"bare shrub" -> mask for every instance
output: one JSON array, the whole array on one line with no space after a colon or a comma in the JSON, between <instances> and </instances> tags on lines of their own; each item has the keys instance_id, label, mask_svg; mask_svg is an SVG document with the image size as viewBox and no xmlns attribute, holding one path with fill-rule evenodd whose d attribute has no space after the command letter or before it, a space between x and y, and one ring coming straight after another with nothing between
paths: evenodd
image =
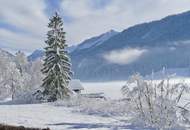
<instances>
[{"instance_id":1,"label":"bare shrub","mask_svg":"<svg viewBox=\"0 0 190 130\"><path fill-rule=\"evenodd\" d=\"M157 83L153 81L147 81L142 78L139 74L136 74L131 77L127 82L125 86L123 86L122 91L123 95L129 99L129 101L128 102L131 108L132 116L132 122L138 124L142 125L156 128L160 129L164 129L175 128L179 126L181 117L184 117L185 114L183 114L184 110L187 110L186 114L190 112L185 108L189 105L185 105L181 103L181 100L183 96L187 93L189 93L189 88L186 84L182 83L172 84L171 85L169 77L165 80L159 81ZM179 113L179 109L181 110Z\"/></svg>"}]
</instances>

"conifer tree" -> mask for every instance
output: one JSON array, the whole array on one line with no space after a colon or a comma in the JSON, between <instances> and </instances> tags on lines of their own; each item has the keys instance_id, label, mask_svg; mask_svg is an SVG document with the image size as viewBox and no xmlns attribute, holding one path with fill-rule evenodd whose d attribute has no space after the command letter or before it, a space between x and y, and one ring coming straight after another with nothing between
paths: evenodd
<instances>
[{"instance_id":1,"label":"conifer tree","mask_svg":"<svg viewBox=\"0 0 190 130\"><path fill-rule=\"evenodd\" d=\"M50 29L47 34L47 40L45 41L47 45L47 47L45 47L45 57L42 72L46 77L44 78L42 86L44 89L43 93L47 98L50 101L54 101L58 99L62 99L68 97L70 97L69 96L71 92L68 87L68 84L71 79L72 72L71 71L71 66L70 59L68 56L66 49L67 45L66 44L65 37L65 33L63 30L63 23L61 18L58 14L57 11L54 16L50 19L50 23L48 24L48 28Z\"/></svg>"}]
</instances>

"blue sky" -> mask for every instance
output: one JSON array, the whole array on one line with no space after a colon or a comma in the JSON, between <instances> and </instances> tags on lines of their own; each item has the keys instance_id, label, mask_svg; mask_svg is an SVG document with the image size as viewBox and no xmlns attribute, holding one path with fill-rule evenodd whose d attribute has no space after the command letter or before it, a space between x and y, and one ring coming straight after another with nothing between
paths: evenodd
<instances>
[{"instance_id":1,"label":"blue sky","mask_svg":"<svg viewBox=\"0 0 190 130\"><path fill-rule=\"evenodd\" d=\"M74 45L79 43L86 39L103 33L112 29L120 31L136 24L150 21L159 19L168 15L175 14L190 10L190 0L15 0L17 1L9 0L0 0L0 48L15 52L19 50L29 53L37 49L42 49L45 45L44 41L46 38L47 26L49 18L53 15L55 11L59 11L59 15L60 14L64 21L64 28L66 32L66 40L69 45Z\"/></svg>"}]
</instances>

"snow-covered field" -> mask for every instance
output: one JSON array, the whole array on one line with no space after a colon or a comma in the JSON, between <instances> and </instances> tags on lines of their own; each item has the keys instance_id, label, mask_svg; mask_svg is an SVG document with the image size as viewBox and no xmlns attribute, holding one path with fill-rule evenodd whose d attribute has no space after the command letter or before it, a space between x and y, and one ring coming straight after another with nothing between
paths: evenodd
<instances>
[{"instance_id":1,"label":"snow-covered field","mask_svg":"<svg viewBox=\"0 0 190 130\"><path fill-rule=\"evenodd\" d=\"M54 130L64 130L68 129L70 130L83 129L81 130L89 129L93 130L94 129L102 130L119 129L125 129L130 128L132 127L122 123L117 121L119 120L115 117L107 117L92 115L84 114L77 112L73 112L74 108L70 107L66 107L60 106L62 107L55 106L51 104L28 104L26 105L0 105L0 123L3 123L13 125L21 125L35 127L48 127ZM113 99L120 98L121 96L120 89L124 82L111 82L109 83L83 83L83 85L85 89L83 93L93 93L104 92L106 97Z\"/></svg>"},{"instance_id":2,"label":"snow-covered field","mask_svg":"<svg viewBox=\"0 0 190 130\"><path fill-rule=\"evenodd\" d=\"M103 92L107 98L114 99L118 99L122 97L121 91L120 91L122 86L125 85L126 82L124 81L116 81L118 82L114 81L116 82L105 82L99 83L101 82L95 83L83 83L84 88L85 88L83 92L84 93L99 93Z\"/></svg>"},{"instance_id":3,"label":"snow-covered field","mask_svg":"<svg viewBox=\"0 0 190 130\"><path fill-rule=\"evenodd\" d=\"M105 117L89 115L82 114L78 113L74 113L72 112L72 108L60 107L50 105L46 104L33 104L31 105L2 105L0 108L0 122L2 123L14 125L21 125L35 127L48 127L52 129L53 130L63 130L67 129L72 130L81 129L85 130L86 129L96 129L105 130L120 127L117 125L121 125L121 127L123 127L127 128L128 126L125 127L124 124L118 124L116 119L109 117Z\"/></svg>"},{"instance_id":4,"label":"snow-covered field","mask_svg":"<svg viewBox=\"0 0 190 130\"><path fill-rule=\"evenodd\" d=\"M92 130L123 130L121 129L130 130L137 130L139 129L135 127L130 124L127 124L125 120L127 119L125 116L125 118L117 116L103 116L91 114L76 112L74 107L57 106L52 104L45 103L43 104L38 104L16 105L0 105L0 123L2 123L12 125L22 125L32 127L42 127L40 128L48 127L52 129L53 130L85 130L89 129ZM122 97L122 95L120 91L121 87L125 84L125 80L120 82L116 82L94 83L83 83L83 85L85 89L82 93L95 93L104 92L106 97L112 99L118 99ZM178 79L179 82L182 79ZM188 82L187 78L185 82ZM173 81L177 82L177 79ZM141 129L138 130L142 130L142 127Z\"/></svg>"}]
</instances>

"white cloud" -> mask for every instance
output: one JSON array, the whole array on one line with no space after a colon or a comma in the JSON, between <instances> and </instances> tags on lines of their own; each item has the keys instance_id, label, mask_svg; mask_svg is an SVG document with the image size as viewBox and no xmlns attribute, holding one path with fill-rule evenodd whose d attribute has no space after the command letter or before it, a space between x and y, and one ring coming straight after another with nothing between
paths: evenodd
<instances>
[{"instance_id":1,"label":"white cloud","mask_svg":"<svg viewBox=\"0 0 190 130\"><path fill-rule=\"evenodd\" d=\"M140 23L158 19L171 14L174 14L189 10L190 0L110 0L107 5L102 8L95 9L95 6L90 6L93 4L93 0L63 0L61 6L65 14L73 19L73 21L69 23L66 22L64 26L66 32L66 37L67 41L70 45L79 43L84 40L93 36L98 35L107 31L113 29L120 31L130 26ZM0 0L0 18L2 22L15 26L20 29L30 33L21 33L12 31L5 29L0 28L0 47L19 49L30 51L32 51L35 49L43 47L45 45L44 41L46 38L47 24L49 21L45 14L45 10L46 6L45 0L15 0L17 1L9 0Z\"/></svg>"},{"instance_id":2,"label":"white cloud","mask_svg":"<svg viewBox=\"0 0 190 130\"><path fill-rule=\"evenodd\" d=\"M44 1L42 0L38 1L40 0L18 0L14 2L10 0L1 0L0 3L0 13L1 21L15 26L21 29L28 31L33 34L36 35L41 36L43 32L44 33L48 20L44 12L44 10L46 6Z\"/></svg>"},{"instance_id":3,"label":"white cloud","mask_svg":"<svg viewBox=\"0 0 190 130\"><path fill-rule=\"evenodd\" d=\"M145 49L135 49L129 48L127 49L119 50L115 50L110 52L103 55L104 58L111 63L119 64L120 65L124 65L129 64L139 59L143 54L147 52L147 50Z\"/></svg>"},{"instance_id":4,"label":"white cloud","mask_svg":"<svg viewBox=\"0 0 190 130\"><path fill-rule=\"evenodd\" d=\"M19 50L31 51L35 49L40 48L44 45L45 36L47 29L48 18L46 16L44 12L44 10L46 6L44 1L42 0L26 0L28 1L22 0L13 1L9 0L1 0L0 3L0 14L1 22L5 23L9 25L14 26L20 30L23 30L23 32L17 31L16 32L5 28L0 28L0 47L9 48L13 48Z\"/></svg>"},{"instance_id":5,"label":"white cloud","mask_svg":"<svg viewBox=\"0 0 190 130\"><path fill-rule=\"evenodd\" d=\"M0 39L1 47L8 48L13 48L15 50L19 50L28 51L28 52L37 48L41 47L43 42L43 39L41 38L32 37L32 36L25 34L15 33L8 30L2 29L0 29Z\"/></svg>"}]
</instances>

